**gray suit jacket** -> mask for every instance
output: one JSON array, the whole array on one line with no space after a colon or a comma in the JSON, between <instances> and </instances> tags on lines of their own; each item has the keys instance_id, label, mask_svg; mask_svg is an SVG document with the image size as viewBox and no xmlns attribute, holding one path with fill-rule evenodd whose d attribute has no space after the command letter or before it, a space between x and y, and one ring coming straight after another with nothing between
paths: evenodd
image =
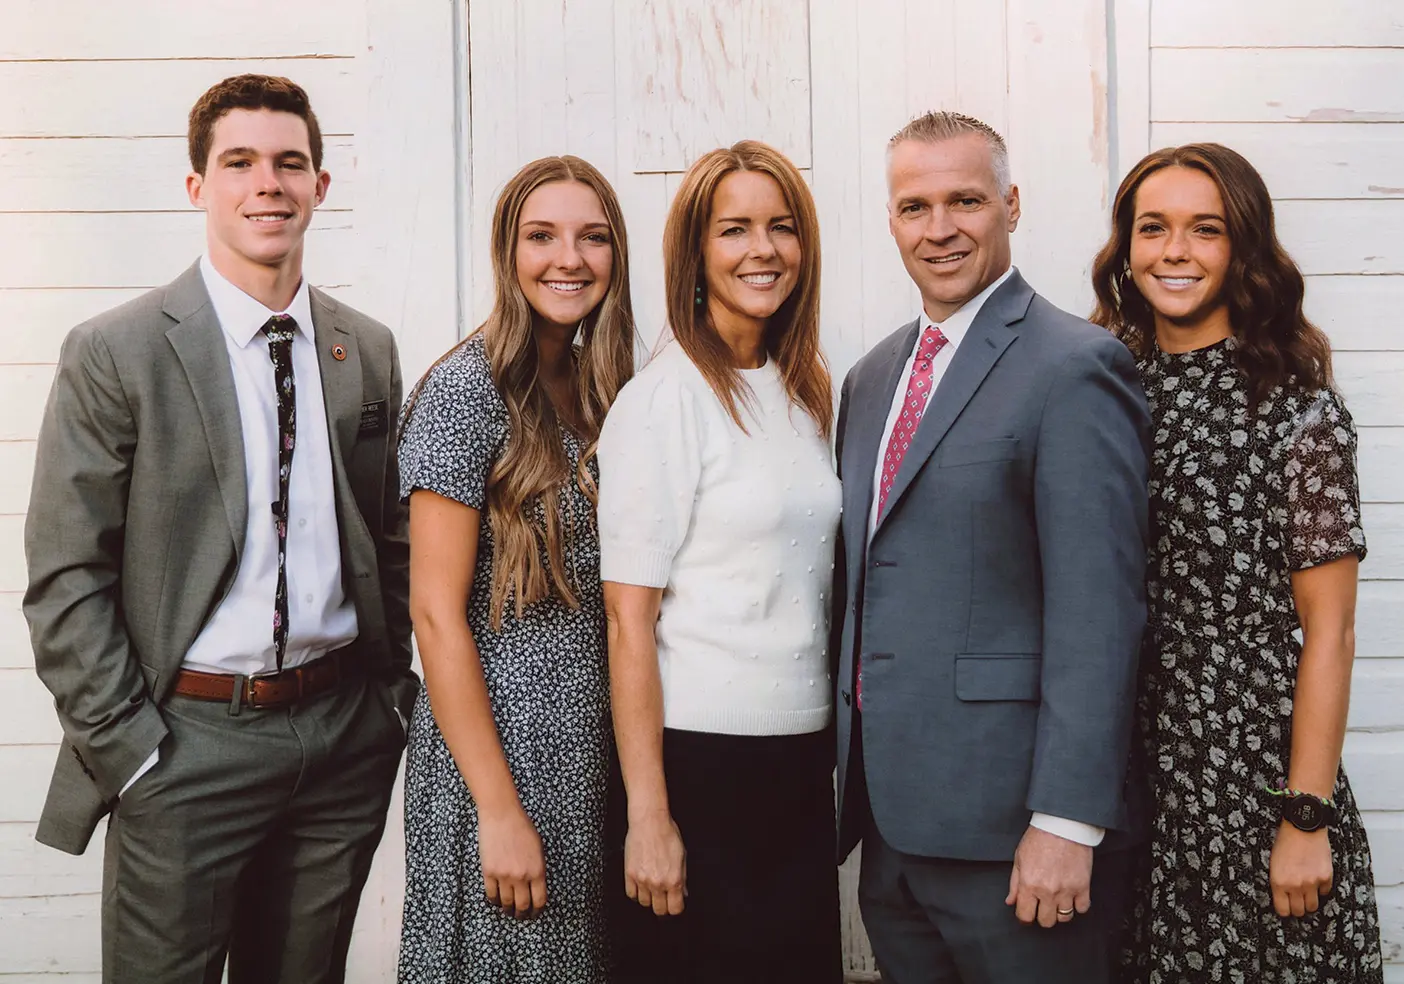
<instances>
[{"instance_id":1,"label":"gray suit jacket","mask_svg":"<svg viewBox=\"0 0 1404 984\"><path fill-rule=\"evenodd\" d=\"M1056 308L1034 292L1016 271L987 301L965 336L928 405L870 542L867 529L880 441L895 389L920 325L914 321L881 342L852 369L843 386L837 438L844 497L831 652L836 654L841 859L860 840L869 810L885 841L906 854L959 859L1009 861L1034 811L1113 829L1125 825L1124 799L1137 663L1145 616L1144 581L1147 550L1148 411L1130 352L1107 332ZM852 695L856 658L863 667L863 712L855 716ZM861 716L861 742L852 732Z\"/></svg>"},{"instance_id":2,"label":"gray suit jacket","mask_svg":"<svg viewBox=\"0 0 1404 984\"><path fill-rule=\"evenodd\" d=\"M186 652L231 585L238 569L248 517L241 424L231 368L218 321L196 264L173 282L75 328L66 339L41 427L31 503L24 531L30 581L24 600L38 674L53 694L64 736L36 839L70 853L81 853L125 782L167 735L161 711ZM359 620L359 642L407 715L418 687L410 666L407 515L399 500L394 422L403 391L396 349L390 330L314 289L311 300L329 430L344 581ZM331 356L334 342L345 348L344 361Z\"/></svg>"}]
</instances>

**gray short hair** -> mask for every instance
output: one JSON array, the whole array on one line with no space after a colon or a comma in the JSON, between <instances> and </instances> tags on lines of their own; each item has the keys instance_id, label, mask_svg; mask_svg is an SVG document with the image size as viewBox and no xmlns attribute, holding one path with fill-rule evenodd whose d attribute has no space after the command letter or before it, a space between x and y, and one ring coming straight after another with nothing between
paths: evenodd
<instances>
[{"instance_id":1,"label":"gray short hair","mask_svg":"<svg viewBox=\"0 0 1404 984\"><path fill-rule=\"evenodd\" d=\"M898 144L911 140L936 143L968 134L977 134L984 138L988 145L998 189L1001 195L1008 195L1012 182L1008 150L1003 137L994 129L979 119L951 111L930 111L913 119L892 136L887 145L888 155Z\"/></svg>"}]
</instances>

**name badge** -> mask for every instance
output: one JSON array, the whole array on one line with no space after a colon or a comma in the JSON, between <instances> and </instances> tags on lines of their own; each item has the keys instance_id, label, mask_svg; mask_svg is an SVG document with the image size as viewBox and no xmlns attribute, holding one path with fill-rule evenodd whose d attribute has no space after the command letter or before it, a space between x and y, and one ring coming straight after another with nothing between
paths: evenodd
<instances>
[{"instance_id":1,"label":"name badge","mask_svg":"<svg viewBox=\"0 0 1404 984\"><path fill-rule=\"evenodd\" d=\"M362 404L359 428L359 435L366 436L385 434L388 430L388 415L386 401L380 400Z\"/></svg>"}]
</instances>

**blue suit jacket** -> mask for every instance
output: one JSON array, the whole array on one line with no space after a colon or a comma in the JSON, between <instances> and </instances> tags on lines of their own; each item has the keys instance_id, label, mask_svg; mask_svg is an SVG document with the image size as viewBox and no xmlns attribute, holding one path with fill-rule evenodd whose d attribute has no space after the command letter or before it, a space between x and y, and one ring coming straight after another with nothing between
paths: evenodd
<instances>
[{"instance_id":1,"label":"blue suit jacket","mask_svg":"<svg viewBox=\"0 0 1404 984\"><path fill-rule=\"evenodd\" d=\"M904 854L974 860L1009 860L1035 811L1113 829L1126 826L1125 794L1137 664L1145 618L1149 415L1131 354L1108 332L1056 308L1033 291L1017 271L986 300L931 398L871 540L867 528L882 430L920 323L909 324L880 343L853 368L844 382L837 434L844 498L831 653L836 658L840 858L862 837L869 811L885 841ZM852 695L856 659L863 668L863 713L856 715Z\"/></svg>"}]
</instances>

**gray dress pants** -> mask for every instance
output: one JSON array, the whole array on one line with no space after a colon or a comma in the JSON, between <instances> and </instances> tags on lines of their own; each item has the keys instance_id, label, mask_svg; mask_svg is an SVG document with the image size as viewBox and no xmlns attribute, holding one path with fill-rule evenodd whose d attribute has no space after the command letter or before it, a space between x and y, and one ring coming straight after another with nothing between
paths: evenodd
<instances>
[{"instance_id":1,"label":"gray dress pants","mask_svg":"<svg viewBox=\"0 0 1404 984\"><path fill-rule=\"evenodd\" d=\"M356 677L327 692L279 709L231 708L228 704L173 696L160 709L170 732L160 747L159 764L133 784L112 811L106 838L102 914L104 984L219 984L228 958L230 984L316 984L342 981L354 918L373 855L382 834L405 735L386 684Z\"/></svg>"},{"instance_id":2,"label":"gray dress pants","mask_svg":"<svg viewBox=\"0 0 1404 984\"><path fill-rule=\"evenodd\" d=\"M1050 928L1020 923L1006 902L1012 863L928 858L902 854L885 842L870 818L864 838L859 887L860 908L884 984L1106 984L1110 981L1129 890L1130 860L1127 850L1099 850L1094 858L1090 912Z\"/></svg>"}]
</instances>

